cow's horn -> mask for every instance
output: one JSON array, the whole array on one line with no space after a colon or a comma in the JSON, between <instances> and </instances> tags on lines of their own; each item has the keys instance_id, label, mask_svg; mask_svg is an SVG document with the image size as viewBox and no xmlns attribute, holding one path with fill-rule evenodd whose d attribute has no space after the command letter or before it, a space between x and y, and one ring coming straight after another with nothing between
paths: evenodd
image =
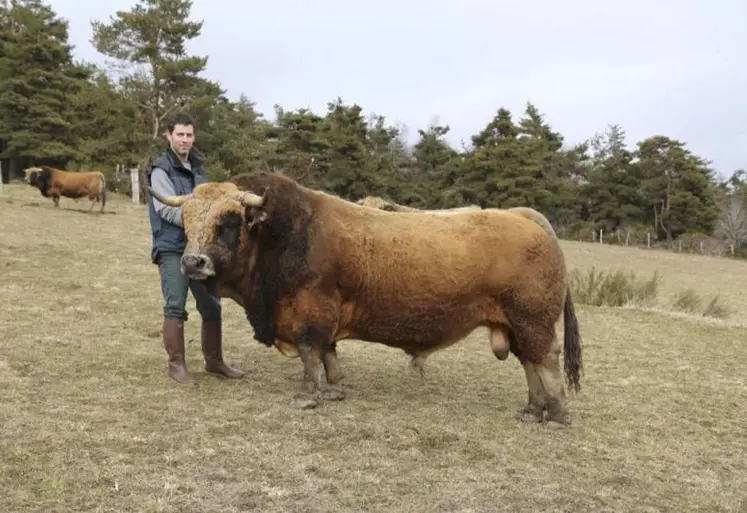
<instances>
[{"instance_id":1,"label":"cow's horn","mask_svg":"<svg viewBox=\"0 0 747 513\"><path fill-rule=\"evenodd\" d=\"M267 190L266 188L261 196L258 195L249 191L245 191L238 193L237 198L244 206L251 207L261 207L264 203L266 199L267 195Z\"/></svg>"},{"instance_id":2,"label":"cow's horn","mask_svg":"<svg viewBox=\"0 0 747 513\"><path fill-rule=\"evenodd\" d=\"M169 206L178 207L182 205L190 198L191 194L187 195L173 196L165 196L155 191L152 187L148 186L148 189L152 196L159 200L162 203Z\"/></svg>"}]
</instances>

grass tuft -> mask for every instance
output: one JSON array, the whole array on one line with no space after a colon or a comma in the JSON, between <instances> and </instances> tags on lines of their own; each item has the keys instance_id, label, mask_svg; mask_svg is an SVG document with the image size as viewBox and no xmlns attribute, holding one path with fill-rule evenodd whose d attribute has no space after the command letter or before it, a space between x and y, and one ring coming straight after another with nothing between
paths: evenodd
<instances>
[{"instance_id":1,"label":"grass tuft","mask_svg":"<svg viewBox=\"0 0 747 513\"><path fill-rule=\"evenodd\" d=\"M708 317L712 317L722 319L729 317L731 309L729 307L722 304L718 303L720 296L716 294L708 303L703 311L703 316Z\"/></svg>"},{"instance_id":2,"label":"grass tuft","mask_svg":"<svg viewBox=\"0 0 747 513\"><path fill-rule=\"evenodd\" d=\"M729 318L730 312L730 308L722 303L719 303L720 297L717 293L703 308L703 298L692 288L688 288L675 295L672 306L674 310L690 314L721 319Z\"/></svg>"}]
</instances>

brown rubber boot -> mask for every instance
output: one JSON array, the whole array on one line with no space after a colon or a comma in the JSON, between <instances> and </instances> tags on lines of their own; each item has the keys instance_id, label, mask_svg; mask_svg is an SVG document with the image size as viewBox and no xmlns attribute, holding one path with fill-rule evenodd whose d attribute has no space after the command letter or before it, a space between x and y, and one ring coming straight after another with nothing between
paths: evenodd
<instances>
[{"instance_id":1,"label":"brown rubber boot","mask_svg":"<svg viewBox=\"0 0 747 513\"><path fill-rule=\"evenodd\" d=\"M182 384L191 384L195 383L194 377L190 375L186 367L185 358L184 325L181 320L172 318L165 318L163 324L163 341L168 357L168 370L170 377Z\"/></svg>"},{"instance_id":2,"label":"brown rubber boot","mask_svg":"<svg viewBox=\"0 0 747 513\"><path fill-rule=\"evenodd\" d=\"M205 370L208 372L222 375L228 378L237 379L243 377L245 373L241 371L231 367L224 362L222 354L222 325L221 321L211 322L202 321L201 336L202 349L205 360Z\"/></svg>"}]
</instances>

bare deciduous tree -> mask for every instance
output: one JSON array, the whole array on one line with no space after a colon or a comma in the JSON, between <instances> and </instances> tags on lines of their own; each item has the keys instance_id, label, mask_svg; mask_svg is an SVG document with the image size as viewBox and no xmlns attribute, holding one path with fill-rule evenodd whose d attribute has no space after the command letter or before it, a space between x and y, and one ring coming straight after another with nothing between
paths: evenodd
<instances>
[{"instance_id":1,"label":"bare deciduous tree","mask_svg":"<svg viewBox=\"0 0 747 513\"><path fill-rule=\"evenodd\" d=\"M723 201L721 205L721 215L716 228L718 234L737 246L747 243L747 209L743 200L738 195L729 195Z\"/></svg>"}]
</instances>

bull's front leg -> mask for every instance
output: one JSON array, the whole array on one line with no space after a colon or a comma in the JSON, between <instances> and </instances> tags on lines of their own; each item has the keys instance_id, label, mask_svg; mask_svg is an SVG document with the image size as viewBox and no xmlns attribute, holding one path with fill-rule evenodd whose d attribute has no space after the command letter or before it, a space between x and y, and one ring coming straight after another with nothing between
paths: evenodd
<instances>
[{"instance_id":1,"label":"bull's front leg","mask_svg":"<svg viewBox=\"0 0 747 513\"><path fill-rule=\"evenodd\" d=\"M322 380L324 373L324 368L321 357L322 353L321 349L324 343L324 333L306 324L301 330L297 337L297 345L300 357L303 363L304 373L300 391L294 396L293 407L299 409L309 409L318 406L322 388Z\"/></svg>"},{"instance_id":2,"label":"bull's front leg","mask_svg":"<svg viewBox=\"0 0 747 513\"><path fill-rule=\"evenodd\" d=\"M340 384L345 375L341 368L336 350L336 343L332 342L323 349L322 358L323 363L326 373L327 386L325 386L322 392L323 399L328 400L342 400L345 396L343 388Z\"/></svg>"},{"instance_id":3,"label":"bull's front leg","mask_svg":"<svg viewBox=\"0 0 747 513\"><path fill-rule=\"evenodd\" d=\"M323 372L323 367L320 356L317 350L313 345L306 343L299 343L298 347L300 356L303 363L304 373L300 391L294 396L293 407L297 409L310 409L318 406L321 393L321 380Z\"/></svg>"},{"instance_id":4,"label":"bull's front leg","mask_svg":"<svg viewBox=\"0 0 747 513\"><path fill-rule=\"evenodd\" d=\"M299 409L308 409L318 407L320 399L329 400L340 400L344 398L344 390L337 384L343 377L338 363L335 345L325 331L306 324L297 337L297 346L304 368L304 375L301 390L294 396L293 407Z\"/></svg>"}]
</instances>

